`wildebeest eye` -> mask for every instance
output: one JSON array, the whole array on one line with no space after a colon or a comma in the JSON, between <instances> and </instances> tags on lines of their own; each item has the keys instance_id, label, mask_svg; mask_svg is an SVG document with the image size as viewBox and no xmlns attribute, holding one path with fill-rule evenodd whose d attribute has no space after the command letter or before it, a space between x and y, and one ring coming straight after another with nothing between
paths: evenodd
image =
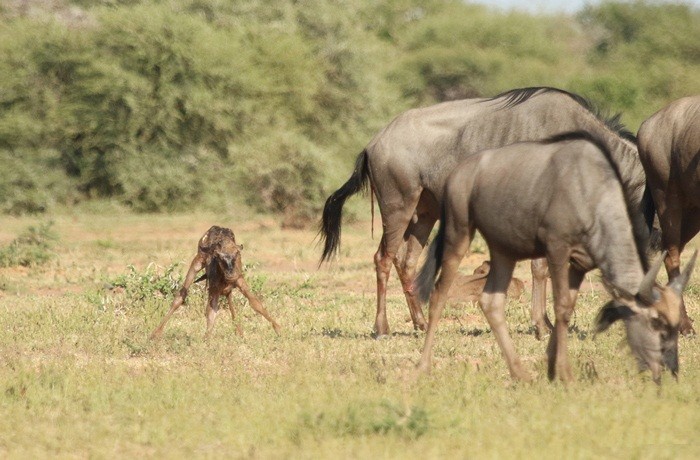
<instances>
[{"instance_id":1,"label":"wildebeest eye","mask_svg":"<svg viewBox=\"0 0 700 460\"><path fill-rule=\"evenodd\" d=\"M668 323L661 318L651 318L650 321L651 326L654 331L661 332L664 337L670 335L670 327Z\"/></svg>"}]
</instances>

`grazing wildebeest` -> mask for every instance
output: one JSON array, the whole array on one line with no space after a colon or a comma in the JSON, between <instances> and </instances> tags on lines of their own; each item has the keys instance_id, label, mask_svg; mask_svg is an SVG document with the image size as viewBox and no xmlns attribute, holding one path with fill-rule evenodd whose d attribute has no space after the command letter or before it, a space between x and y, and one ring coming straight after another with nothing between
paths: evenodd
<instances>
[{"instance_id":1,"label":"grazing wildebeest","mask_svg":"<svg viewBox=\"0 0 700 460\"><path fill-rule=\"evenodd\" d=\"M619 116L604 120L587 100L577 95L553 88L526 88L509 91L495 97L447 102L425 108L410 110L400 115L374 137L357 158L354 171L349 180L327 199L323 213L321 235L324 245L321 261L328 260L339 248L342 208L347 198L366 187L368 181L377 198L383 223L383 235L374 258L377 278L377 309L374 330L378 336L389 334L389 328L386 316L386 287L393 261L405 293L414 327L425 331L426 324L419 301L411 289L419 256L439 215L445 179L462 159L484 149L501 147L515 142L542 139L563 132L581 130L592 132L606 141L622 176L624 188L640 215L644 211L647 219L653 218L653 203L645 191L646 179L638 157L634 136L619 123ZM541 263L533 266L533 322L539 337L548 330L545 318L545 295L546 271Z\"/></svg>"},{"instance_id":2,"label":"grazing wildebeest","mask_svg":"<svg viewBox=\"0 0 700 460\"><path fill-rule=\"evenodd\" d=\"M252 308L268 320L278 335L280 331L280 326L269 314L260 301L253 293L243 277L242 261L240 255L243 246L236 244L235 237L230 229L217 226L212 226L199 240L197 252L188 270L183 286L175 297L170 309L161 323L151 334L152 339L160 336L165 325L172 315L185 301L189 288L193 283L206 279L207 283L208 295L207 307L205 313L207 324L206 337L210 336L219 308L219 298L223 295L227 297L228 305L232 318L235 323L235 310L232 299L233 287L238 288L248 300ZM204 268L205 274L195 281L195 275ZM240 325L237 325L237 332L241 333Z\"/></svg>"},{"instance_id":3,"label":"grazing wildebeest","mask_svg":"<svg viewBox=\"0 0 700 460\"><path fill-rule=\"evenodd\" d=\"M680 256L685 246L700 230L700 95L679 99L657 112L643 123L638 132L639 154L647 175L650 190L656 206L662 233L663 245L667 252L664 264L670 280L680 275ZM680 330L683 334L695 333L683 303Z\"/></svg>"},{"instance_id":4,"label":"grazing wildebeest","mask_svg":"<svg viewBox=\"0 0 700 460\"><path fill-rule=\"evenodd\" d=\"M421 299L430 297L429 324L419 370L429 370L437 324L449 289L461 260L468 249L475 230L479 230L489 246L491 266L480 304L514 378L526 380L530 377L520 363L507 329L504 310L506 292L516 261L545 257L551 274L554 298L555 326L547 348L549 377L570 381L573 377L567 355L567 331L580 285L586 272L598 266L615 300L602 310L597 323L601 331L617 319L625 319L628 341L641 366L650 368L655 381L659 381L662 368L668 367L675 376L678 368L677 347L681 294L692 270L692 261L681 276L656 292L652 287L661 261L644 276L647 241L632 227L645 224L632 217L635 205L625 197L620 173L604 140L585 132L561 134L541 142L524 142L472 155L457 166L446 181L440 228L416 281Z\"/></svg>"}]
</instances>

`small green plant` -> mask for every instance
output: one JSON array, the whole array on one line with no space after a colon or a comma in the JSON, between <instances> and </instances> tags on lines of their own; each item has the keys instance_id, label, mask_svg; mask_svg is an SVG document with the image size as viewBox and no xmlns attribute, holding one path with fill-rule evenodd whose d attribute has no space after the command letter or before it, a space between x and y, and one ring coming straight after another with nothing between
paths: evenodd
<instances>
[{"instance_id":1,"label":"small green plant","mask_svg":"<svg viewBox=\"0 0 700 460\"><path fill-rule=\"evenodd\" d=\"M164 298L170 296L182 283L182 274L175 271L180 264L174 263L164 267L151 263L142 271L137 270L135 266L131 265L127 266L127 273L117 276L108 283L115 288L120 288L123 292L125 296L131 303L137 302L144 303L147 299L158 298Z\"/></svg>"},{"instance_id":2,"label":"small green plant","mask_svg":"<svg viewBox=\"0 0 700 460\"><path fill-rule=\"evenodd\" d=\"M0 248L0 267L23 266L28 267L37 266L47 262L55 256L52 250L54 243L58 240L58 236L53 230L53 221L49 221L35 226L30 226L25 230L7 246Z\"/></svg>"}]
</instances>

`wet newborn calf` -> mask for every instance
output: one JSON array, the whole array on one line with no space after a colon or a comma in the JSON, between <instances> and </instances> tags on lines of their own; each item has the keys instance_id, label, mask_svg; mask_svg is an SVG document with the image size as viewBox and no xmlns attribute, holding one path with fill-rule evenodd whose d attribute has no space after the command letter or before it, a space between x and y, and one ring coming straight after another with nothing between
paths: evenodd
<instances>
[{"instance_id":1,"label":"wet newborn calf","mask_svg":"<svg viewBox=\"0 0 700 460\"><path fill-rule=\"evenodd\" d=\"M151 334L152 339L160 336L165 325L172 315L185 301L191 283L207 279L208 299L205 315L207 320L206 338L210 335L219 309L218 302L220 296L225 295L227 299L232 318L235 323L235 310L232 300L233 287L238 288L248 300L252 308L266 318L271 324L278 335L281 328L265 309L260 301L252 292L243 277L240 253L243 247L236 244L234 234L230 229L216 226L212 226L200 239L198 245L198 251L190 266L183 285L173 302L169 311L161 323ZM195 275L204 268L204 275L195 281ZM240 325L237 325L237 332L241 333Z\"/></svg>"}]
</instances>

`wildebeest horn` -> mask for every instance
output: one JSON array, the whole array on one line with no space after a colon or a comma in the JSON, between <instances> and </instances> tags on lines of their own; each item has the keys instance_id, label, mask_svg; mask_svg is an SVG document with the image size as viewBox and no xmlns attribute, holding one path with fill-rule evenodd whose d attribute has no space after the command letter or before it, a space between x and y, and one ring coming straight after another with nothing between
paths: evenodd
<instances>
[{"instance_id":1,"label":"wildebeest horn","mask_svg":"<svg viewBox=\"0 0 700 460\"><path fill-rule=\"evenodd\" d=\"M698 254L698 250L696 250L690 260L681 274L672 281L669 285L679 296L681 295L683 290L687 284L689 280L693 270L696 259Z\"/></svg>"},{"instance_id":2,"label":"wildebeest horn","mask_svg":"<svg viewBox=\"0 0 700 460\"><path fill-rule=\"evenodd\" d=\"M657 275L666 256L666 251L664 251L645 275L639 288L638 296L641 301L648 305L654 304L657 298L653 290Z\"/></svg>"}]
</instances>

